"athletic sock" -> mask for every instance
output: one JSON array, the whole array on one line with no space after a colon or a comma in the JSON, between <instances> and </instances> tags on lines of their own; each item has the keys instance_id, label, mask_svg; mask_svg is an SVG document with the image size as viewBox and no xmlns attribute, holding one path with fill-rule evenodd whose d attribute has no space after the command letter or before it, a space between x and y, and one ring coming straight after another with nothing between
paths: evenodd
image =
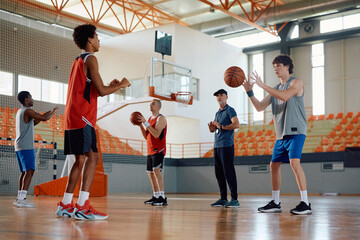
<instances>
[{"instance_id":1,"label":"athletic sock","mask_svg":"<svg viewBox=\"0 0 360 240\"><path fill-rule=\"evenodd\" d=\"M67 205L71 203L72 202L73 194L74 193L66 193L66 191L63 197L62 203L65 205Z\"/></svg>"},{"instance_id":2,"label":"athletic sock","mask_svg":"<svg viewBox=\"0 0 360 240\"><path fill-rule=\"evenodd\" d=\"M279 204L280 202L280 198L279 200L280 196L280 190L275 190L277 191L272 191L272 199L273 199L275 204Z\"/></svg>"},{"instance_id":3,"label":"athletic sock","mask_svg":"<svg viewBox=\"0 0 360 240\"><path fill-rule=\"evenodd\" d=\"M159 192L154 192L154 196L155 198L159 198L160 194Z\"/></svg>"},{"instance_id":4,"label":"athletic sock","mask_svg":"<svg viewBox=\"0 0 360 240\"><path fill-rule=\"evenodd\" d=\"M165 195L164 191L159 191L160 196L162 196L165 200Z\"/></svg>"},{"instance_id":5,"label":"athletic sock","mask_svg":"<svg viewBox=\"0 0 360 240\"><path fill-rule=\"evenodd\" d=\"M27 195L27 191L26 190L22 190L21 189L20 194L19 200L21 200L25 199Z\"/></svg>"},{"instance_id":6,"label":"athletic sock","mask_svg":"<svg viewBox=\"0 0 360 240\"><path fill-rule=\"evenodd\" d=\"M17 200L18 199L20 199L21 195L21 190L18 190Z\"/></svg>"},{"instance_id":7,"label":"athletic sock","mask_svg":"<svg viewBox=\"0 0 360 240\"><path fill-rule=\"evenodd\" d=\"M78 204L79 206L83 206L85 204L86 200L90 199L89 198L89 192L81 191L80 191L79 195Z\"/></svg>"},{"instance_id":8,"label":"athletic sock","mask_svg":"<svg viewBox=\"0 0 360 240\"><path fill-rule=\"evenodd\" d=\"M308 206L309 204L308 199L307 190L303 191L300 191L301 199L301 201L305 202Z\"/></svg>"}]
</instances>

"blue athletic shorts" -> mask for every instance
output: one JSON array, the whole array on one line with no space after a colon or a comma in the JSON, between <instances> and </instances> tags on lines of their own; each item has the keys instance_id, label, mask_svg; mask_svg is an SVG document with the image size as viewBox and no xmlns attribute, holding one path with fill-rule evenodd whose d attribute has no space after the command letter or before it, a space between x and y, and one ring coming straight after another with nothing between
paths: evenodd
<instances>
[{"instance_id":1,"label":"blue athletic shorts","mask_svg":"<svg viewBox=\"0 0 360 240\"><path fill-rule=\"evenodd\" d=\"M300 159L306 136L301 134L302 135L288 135L284 136L282 140L276 140L273 150L272 158L271 161L274 162L281 162L290 163L289 159Z\"/></svg>"},{"instance_id":2,"label":"blue athletic shorts","mask_svg":"<svg viewBox=\"0 0 360 240\"><path fill-rule=\"evenodd\" d=\"M35 153L34 149L29 149L31 150L24 150L16 151L16 154L19 165L20 172L23 172L31 169L35 170Z\"/></svg>"}]
</instances>

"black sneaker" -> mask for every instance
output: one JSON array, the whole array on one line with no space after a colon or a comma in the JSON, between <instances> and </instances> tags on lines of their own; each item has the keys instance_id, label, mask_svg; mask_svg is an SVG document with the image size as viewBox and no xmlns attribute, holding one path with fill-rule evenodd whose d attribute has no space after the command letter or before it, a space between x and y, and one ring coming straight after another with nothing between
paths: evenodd
<instances>
[{"instance_id":1,"label":"black sneaker","mask_svg":"<svg viewBox=\"0 0 360 240\"><path fill-rule=\"evenodd\" d=\"M296 207L296 208L290 210L290 213L297 215L310 215L312 214L311 205L312 204L307 205L305 202L301 201Z\"/></svg>"},{"instance_id":2,"label":"black sneaker","mask_svg":"<svg viewBox=\"0 0 360 240\"><path fill-rule=\"evenodd\" d=\"M157 206L164 206L168 205L166 196L165 199L161 196L160 197L155 199L152 203L152 205Z\"/></svg>"},{"instance_id":3,"label":"black sneaker","mask_svg":"<svg viewBox=\"0 0 360 240\"><path fill-rule=\"evenodd\" d=\"M228 203L228 201L226 200L220 199L210 205L213 207L225 207Z\"/></svg>"},{"instance_id":4,"label":"black sneaker","mask_svg":"<svg viewBox=\"0 0 360 240\"><path fill-rule=\"evenodd\" d=\"M144 202L144 204L151 204L156 200L155 196L152 196L152 198Z\"/></svg>"},{"instance_id":5,"label":"black sneaker","mask_svg":"<svg viewBox=\"0 0 360 240\"><path fill-rule=\"evenodd\" d=\"M272 201L271 201L266 205L262 207L258 208L259 213L260 212L267 213L281 213L282 211L281 206L280 204L282 203L276 204L275 203L273 199Z\"/></svg>"}]
</instances>

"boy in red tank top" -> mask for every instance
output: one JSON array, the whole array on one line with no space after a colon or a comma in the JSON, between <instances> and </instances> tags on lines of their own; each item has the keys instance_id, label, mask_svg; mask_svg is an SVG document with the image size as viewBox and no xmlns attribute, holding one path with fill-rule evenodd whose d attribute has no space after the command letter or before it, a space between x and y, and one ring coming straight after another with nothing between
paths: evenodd
<instances>
[{"instance_id":1,"label":"boy in red tank top","mask_svg":"<svg viewBox=\"0 0 360 240\"><path fill-rule=\"evenodd\" d=\"M150 111L152 112L152 116L147 121L142 114L139 120L145 125L146 130L142 124L139 125L144 138L147 140L147 149L148 153L147 160L147 172L154 192L152 198L144 202L146 204L151 204L157 206L163 206L167 205L167 199L164 192L164 183L162 174L164 157L166 153L166 142L167 124L165 116L164 116L159 113L161 106L161 101L157 99L153 99L150 105Z\"/></svg>"},{"instance_id":2,"label":"boy in red tank top","mask_svg":"<svg viewBox=\"0 0 360 240\"><path fill-rule=\"evenodd\" d=\"M94 53L99 51L100 45L95 26L90 24L77 26L74 30L73 36L75 44L84 51L75 60L72 66L68 87L67 98L64 117L65 123L65 139L64 143L65 147L64 154L75 154L75 162L70 172L66 189L63 199L60 203L56 212L57 216L70 217L81 220L89 220L106 219L108 215L96 211L90 204L89 199L89 193L93 180L97 163L99 158L98 154L95 130L97 113L97 97L108 95L117 91L121 88L130 87L130 83L125 77L120 81L116 79L112 80L108 86L105 86L100 76L98 69L98 63ZM74 190L81 174L82 172L82 182L77 205L72 203L72 199Z\"/></svg>"}]
</instances>

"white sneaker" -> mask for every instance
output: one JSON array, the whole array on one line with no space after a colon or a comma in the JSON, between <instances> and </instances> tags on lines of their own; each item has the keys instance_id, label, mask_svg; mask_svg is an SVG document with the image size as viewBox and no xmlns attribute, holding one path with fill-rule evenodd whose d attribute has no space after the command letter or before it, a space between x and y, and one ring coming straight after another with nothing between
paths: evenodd
<instances>
[{"instance_id":1,"label":"white sneaker","mask_svg":"<svg viewBox=\"0 0 360 240\"><path fill-rule=\"evenodd\" d=\"M15 206L17 206L19 208L35 208L35 204L34 204L30 202L25 198L26 199L21 200L17 200Z\"/></svg>"},{"instance_id":2,"label":"white sneaker","mask_svg":"<svg viewBox=\"0 0 360 240\"><path fill-rule=\"evenodd\" d=\"M18 199L17 199L13 202L13 206L16 206Z\"/></svg>"}]
</instances>

